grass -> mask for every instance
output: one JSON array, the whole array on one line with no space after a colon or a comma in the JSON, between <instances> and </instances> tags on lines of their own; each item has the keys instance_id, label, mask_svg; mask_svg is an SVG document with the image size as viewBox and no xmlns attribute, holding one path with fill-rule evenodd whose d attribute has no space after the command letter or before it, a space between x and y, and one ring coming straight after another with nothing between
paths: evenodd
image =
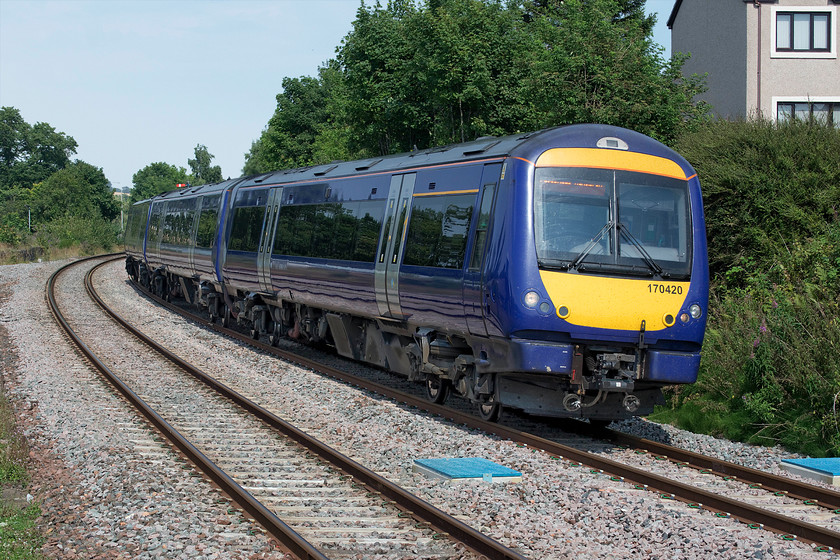
<instances>
[{"instance_id":1,"label":"grass","mask_svg":"<svg viewBox=\"0 0 840 560\"><path fill-rule=\"evenodd\" d=\"M774 283L745 290L713 290L700 373L696 384L668 390L668 406L657 409L650 419L674 424L689 430L761 445L781 445L790 450L817 457L840 455L840 369L836 358L840 353L840 300L819 290L837 290L836 284L812 284L800 278L798 282ZM778 263L791 264L782 258ZM816 269L813 259L811 271Z\"/></svg>"},{"instance_id":2,"label":"grass","mask_svg":"<svg viewBox=\"0 0 840 560\"><path fill-rule=\"evenodd\" d=\"M23 509L15 505L9 505L0 502L0 557L10 560L40 560L46 557L40 552L44 540L35 526L35 522L41 513L38 504L33 504Z\"/></svg>"},{"instance_id":3,"label":"grass","mask_svg":"<svg viewBox=\"0 0 840 560\"><path fill-rule=\"evenodd\" d=\"M26 499L13 499L12 496L26 496L25 488L29 480L27 465L29 450L24 434L16 425L14 412L0 384L0 486L2 490L0 497L0 558L11 560L41 560L45 557L40 550L44 540L36 527L36 521L41 512L38 503L28 503Z\"/></svg>"},{"instance_id":4,"label":"grass","mask_svg":"<svg viewBox=\"0 0 840 560\"><path fill-rule=\"evenodd\" d=\"M0 265L19 264L41 260L46 261L52 261L68 259L103 252L103 250L94 251L92 252L79 245L63 248L52 247L45 251L41 247L35 246L24 247L0 243Z\"/></svg>"}]
</instances>

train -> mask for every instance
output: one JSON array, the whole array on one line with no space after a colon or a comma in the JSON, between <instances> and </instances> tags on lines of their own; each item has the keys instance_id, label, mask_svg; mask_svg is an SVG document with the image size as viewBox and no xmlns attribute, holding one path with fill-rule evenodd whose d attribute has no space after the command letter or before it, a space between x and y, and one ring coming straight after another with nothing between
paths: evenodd
<instances>
[{"instance_id":1,"label":"train","mask_svg":"<svg viewBox=\"0 0 840 560\"><path fill-rule=\"evenodd\" d=\"M696 382L707 318L709 275L701 186L694 168L676 152L652 138L624 128L595 124L578 124L404 153L283 170L175 190L132 204L125 229L126 270L131 279L163 298L182 298L224 325L237 324L275 346L283 337L332 349L338 355L385 369L425 385L427 399L439 404L453 394L474 403L479 417L496 421L504 406L538 416L583 418L600 424L650 413L662 399L662 387Z\"/></svg>"}]
</instances>

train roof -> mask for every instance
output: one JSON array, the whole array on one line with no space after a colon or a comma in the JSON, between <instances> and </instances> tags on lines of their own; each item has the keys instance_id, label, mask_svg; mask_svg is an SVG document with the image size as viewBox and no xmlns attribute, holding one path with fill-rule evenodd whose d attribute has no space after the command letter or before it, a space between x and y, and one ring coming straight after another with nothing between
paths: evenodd
<instances>
[{"instance_id":1,"label":"train roof","mask_svg":"<svg viewBox=\"0 0 840 560\"><path fill-rule=\"evenodd\" d=\"M186 187L160 194L153 197L136 202L135 204L147 203L153 201L175 200L184 197L191 197L201 195L212 194L223 191L243 179L239 178L237 179L230 179L217 183Z\"/></svg>"},{"instance_id":2,"label":"train roof","mask_svg":"<svg viewBox=\"0 0 840 560\"><path fill-rule=\"evenodd\" d=\"M235 185L246 187L263 185L267 186L314 181L323 181L374 173L386 173L409 169L515 156L534 162L539 153L551 147L595 147L600 138L619 136L635 151L672 158L677 155L661 143L640 133L614 126L594 124L577 124L500 137L483 137L469 142L413 151L408 153L372 157L353 161L336 161L324 164L276 171L224 181L219 183L185 188L159 195L150 200L171 200L186 196L194 196L214 193Z\"/></svg>"}]
</instances>

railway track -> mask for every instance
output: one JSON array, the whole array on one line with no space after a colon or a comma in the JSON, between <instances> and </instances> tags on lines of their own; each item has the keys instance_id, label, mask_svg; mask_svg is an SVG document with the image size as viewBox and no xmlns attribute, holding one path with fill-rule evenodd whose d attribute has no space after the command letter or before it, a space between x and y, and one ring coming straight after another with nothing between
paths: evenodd
<instances>
[{"instance_id":1,"label":"railway track","mask_svg":"<svg viewBox=\"0 0 840 560\"><path fill-rule=\"evenodd\" d=\"M299 558L332 558L357 557L361 550L369 558L428 556L447 558L469 558L480 557L519 559L523 556L439 510L236 393L134 330L138 340L129 339L121 330L110 334L100 318L91 318L96 311L92 302L62 301L56 287L62 274L79 261L57 271L47 284L47 297L53 314L84 355L166 438L254 519ZM99 310L108 308L95 292L92 277L97 267L92 267L85 279L86 289ZM64 310L72 305L85 306L83 319L69 318ZM121 317L110 315L126 328L132 329ZM124 366L142 362L142 368ZM72 315L83 315L77 308Z\"/></svg>"},{"instance_id":2,"label":"railway track","mask_svg":"<svg viewBox=\"0 0 840 560\"><path fill-rule=\"evenodd\" d=\"M251 336L221 327L158 298L153 299L207 327L290 361L350 384L358 386L460 424L515 441L524 446L550 454L575 466L589 467L592 473L627 482L631 487L655 492L662 498L684 502L690 508L711 510L718 517L733 517L756 529L765 529L776 533L785 540L796 539L814 543L817 550L828 552L840 548L840 493L700 454L611 430L598 430L581 423L574 430L628 448L623 459L617 460L556 441L564 436L540 435L499 424L485 422L473 415L457 408L435 405L422 398L346 372L293 352L278 349L254 340ZM664 474L663 465L679 468L683 475ZM646 456L643 460L630 460L631 455ZM620 455L621 451L612 451L609 455Z\"/></svg>"}]
</instances>

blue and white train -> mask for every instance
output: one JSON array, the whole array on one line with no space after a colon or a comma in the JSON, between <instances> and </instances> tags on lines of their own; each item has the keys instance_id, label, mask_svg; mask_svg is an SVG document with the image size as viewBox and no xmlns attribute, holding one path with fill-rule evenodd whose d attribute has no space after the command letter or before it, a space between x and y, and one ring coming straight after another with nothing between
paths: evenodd
<instances>
[{"instance_id":1,"label":"blue and white train","mask_svg":"<svg viewBox=\"0 0 840 560\"><path fill-rule=\"evenodd\" d=\"M237 322L274 343L284 336L332 347L342 356L383 367L425 384L429 399L440 403L453 392L475 403L482 418L496 419L503 405L546 416L566 416L605 421L650 413L665 386L696 381L706 321L709 278L700 182L688 162L666 146L637 132L604 125L574 125L384 157L285 170L169 192L133 205L125 234L126 270L131 277L163 297L184 297L224 323Z\"/></svg>"}]
</instances>

